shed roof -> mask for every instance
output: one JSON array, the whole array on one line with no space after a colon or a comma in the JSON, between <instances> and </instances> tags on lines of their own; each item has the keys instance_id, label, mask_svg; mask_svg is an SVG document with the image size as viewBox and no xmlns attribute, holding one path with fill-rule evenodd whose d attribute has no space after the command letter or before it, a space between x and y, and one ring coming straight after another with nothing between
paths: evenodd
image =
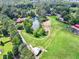
<instances>
[{"instance_id":1,"label":"shed roof","mask_svg":"<svg viewBox=\"0 0 79 59\"><path fill-rule=\"evenodd\" d=\"M38 54L41 49L41 48L36 47L32 49L34 50L33 51L35 55L39 55Z\"/></svg>"}]
</instances>

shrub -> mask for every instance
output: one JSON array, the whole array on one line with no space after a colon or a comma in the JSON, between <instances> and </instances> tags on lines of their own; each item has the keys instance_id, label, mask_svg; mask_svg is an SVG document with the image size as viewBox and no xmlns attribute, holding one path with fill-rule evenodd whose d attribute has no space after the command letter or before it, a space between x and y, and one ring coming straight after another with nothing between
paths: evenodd
<instances>
[{"instance_id":1,"label":"shrub","mask_svg":"<svg viewBox=\"0 0 79 59\"><path fill-rule=\"evenodd\" d=\"M20 39L22 38L18 35L20 34L17 34L17 35L13 37L12 42L14 45L20 45L21 41Z\"/></svg>"},{"instance_id":2,"label":"shrub","mask_svg":"<svg viewBox=\"0 0 79 59\"><path fill-rule=\"evenodd\" d=\"M17 25L17 29L22 30L24 29L22 25L18 24L20 25Z\"/></svg>"},{"instance_id":3,"label":"shrub","mask_svg":"<svg viewBox=\"0 0 79 59\"><path fill-rule=\"evenodd\" d=\"M37 30L33 32L33 35L36 37L45 36L46 34L43 28L41 28L37 29Z\"/></svg>"}]
</instances>

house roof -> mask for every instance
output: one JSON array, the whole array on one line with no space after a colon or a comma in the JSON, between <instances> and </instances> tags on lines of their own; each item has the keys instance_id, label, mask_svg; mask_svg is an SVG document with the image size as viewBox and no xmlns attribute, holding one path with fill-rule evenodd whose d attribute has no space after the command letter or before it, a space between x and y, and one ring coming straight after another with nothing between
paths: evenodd
<instances>
[{"instance_id":1,"label":"house roof","mask_svg":"<svg viewBox=\"0 0 79 59\"><path fill-rule=\"evenodd\" d=\"M27 18L19 18L15 21L18 23L24 22L23 21Z\"/></svg>"},{"instance_id":2,"label":"house roof","mask_svg":"<svg viewBox=\"0 0 79 59\"><path fill-rule=\"evenodd\" d=\"M74 24L76 25L72 25L71 27L77 30L79 30L79 24Z\"/></svg>"},{"instance_id":3,"label":"house roof","mask_svg":"<svg viewBox=\"0 0 79 59\"><path fill-rule=\"evenodd\" d=\"M35 55L39 55L38 54L41 49L41 48L36 47L32 49L34 50L33 51Z\"/></svg>"},{"instance_id":4,"label":"house roof","mask_svg":"<svg viewBox=\"0 0 79 59\"><path fill-rule=\"evenodd\" d=\"M79 28L79 24L75 24L74 26L78 28Z\"/></svg>"}]
</instances>

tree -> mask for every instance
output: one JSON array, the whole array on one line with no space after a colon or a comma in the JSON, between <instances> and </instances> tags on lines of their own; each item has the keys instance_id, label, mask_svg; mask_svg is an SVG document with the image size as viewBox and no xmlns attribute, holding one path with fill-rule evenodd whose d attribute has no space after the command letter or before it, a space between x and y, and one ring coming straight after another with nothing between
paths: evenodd
<instances>
[{"instance_id":1,"label":"tree","mask_svg":"<svg viewBox=\"0 0 79 59\"><path fill-rule=\"evenodd\" d=\"M72 3L71 6L72 7L77 7L77 4L76 3Z\"/></svg>"},{"instance_id":2,"label":"tree","mask_svg":"<svg viewBox=\"0 0 79 59\"><path fill-rule=\"evenodd\" d=\"M19 45L21 42L20 38L21 40L21 38L18 32L17 33L17 29L14 24L12 24L8 27L11 27L9 29L10 37L11 39L13 44L15 45Z\"/></svg>"},{"instance_id":3,"label":"tree","mask_svg":"<svg viewBox=\"0 0 79 59\"><path fill-rule=\"evenodd\" d=\"M37 14L40 16L45 16L46 14L46 10L44 9L39 8L37 11Z\"/></svg>"},{"instance_id":4,"label":"tree","mask_svg":"<svg viewBox=\"0 0 79 59\"><path fill-rule=\"evenodd\" d=\"M8 31L9 23L10 17L9 19L6 15L0 14L0 19L1 25L0 29L1 27L1 31L4 36L8 36Z\"/></svg>"},{"instance_id":5,"label":"tree","mask_svg":"<svg viewBox=\"0 0 79 59\"><path fill-rule=\"evenodd\" d=\"M79 12L79 8L75 13L72 13L70 14L71 18L71 22L72 24L76 24L79 23L79 14L78 10Z\"/></svg>"},{"instance_id":6,"label":"tree","mask_svg":"<svg viewBox=\"0 0 79 59\"><path fill-rule=\"evenodd\" d=\"M34 56L30 50L28 50L26 45L22 44L21 44L19 48L20 55L20 59L35 59Z\"/></svg>"},{"instance_id":7,"label":"tree","mask_svg":"<svg viewBox=\"0 0 79 59\"><path fill-rule=\"evenodd\" d=\"M13 56L12 52L8 52L7 57L9 59L14 59Z\"/></svg>"},{"instance_id":8,"label":"tree","mask_svg":"<svg viewBox=\"0 0 79 59\"><path fill-rule=\"evenodd\" d=\"M79 10L77 10L77 11L73 13L74 12L71 12L68 14L64 16L64 20L71 24L75 24L79 23L79 11L78 13Z\"/></svg>"},{"instance_id":9,"label":"tree","mask_svg":"<svg viewBox=\"0 0 79 59\"><path fill-rule=\"evenodd\" d=\"M27 19L24 21L24 27L27 33L32 33L32 27L31 29L32 25L32 21L31 21Z\"/></svg>"},{"instance_id":10,"label":"tree","mask_svg":"<svg viewBox=\"0 0 79 59\"><path fill-rule=\"evenodd\" d=\"M14 45L13 47L13 51L12 49L13 54L15 57L19 56L19 49L18 51L19 47L18 45Z\"/></svg>"},{"instance_id":11,"label":"tree","mask_svg":"<svg viewBox=\"0 0 79 59\"><path fill-rule=\"evenodd\" d=\"M48 13L50 10L50 8L47 8L50 6L51 2L51 0L38 0L37 4L38 3L36 6L37 8L37 14L40 16L45 16L47 11Z\"/></svg>"}]
</instances>

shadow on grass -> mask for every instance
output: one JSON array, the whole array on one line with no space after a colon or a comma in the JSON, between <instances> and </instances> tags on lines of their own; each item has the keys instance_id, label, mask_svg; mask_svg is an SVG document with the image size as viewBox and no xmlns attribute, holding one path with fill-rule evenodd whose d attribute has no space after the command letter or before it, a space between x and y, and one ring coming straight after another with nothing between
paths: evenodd
<instances>
[{"instance_id":1,"label":"shadow on grass","mask_svg":"<svg viewBox=\"0 0 79 59\"><path fill-rule=\"evenodd\" d=\"M0 45L3 46L9 42L11 42L11 40L4 42L0 41Z\"/></svg>"}]
</instances>

